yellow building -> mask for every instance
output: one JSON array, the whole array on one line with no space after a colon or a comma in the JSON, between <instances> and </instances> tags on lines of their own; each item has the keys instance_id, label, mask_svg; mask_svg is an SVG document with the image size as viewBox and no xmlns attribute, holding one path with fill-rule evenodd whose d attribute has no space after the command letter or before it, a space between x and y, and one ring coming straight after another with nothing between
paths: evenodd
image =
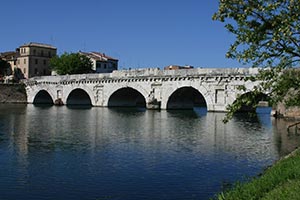
<instances>
[{"instance_id":1,"label":"yellow building","mask_svg":"<svg viewBox=\"0 0 300 200\"><path fill-rule=\"evenodd\" d=\"M50 59L55 56L57 52L57 48L50 45L38 43L36 43L30 42L32 43L25 44L21 46L17 49L17 53L18 55L17 57L16 68L20 70L25 78L29 78L35 76L51 75L51 71L49 65Z\"/></svg>"}]
</instances>

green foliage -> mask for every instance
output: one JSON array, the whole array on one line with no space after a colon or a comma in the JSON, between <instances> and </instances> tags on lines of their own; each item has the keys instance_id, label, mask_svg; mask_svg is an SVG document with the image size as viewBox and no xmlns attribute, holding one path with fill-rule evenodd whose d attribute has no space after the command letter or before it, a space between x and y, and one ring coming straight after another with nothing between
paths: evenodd
<instances>
[{"instance_id":1,"label":"green foliage","mask_svg":"<svg viewBox=\"0 0 300 200\"><path fill-rule=\"evenodd\" d=\"M259 90L260 89L255 88L253 91L249 92L247 92L243 94L238 96L235 102L231 104L227 107L227 111L228 111L224 119L223 120L224 123L226 123L232 118L235 113L244 109L245 110L254 114L256 106L258 105L259 101L268 101L271 106L272 104L272 99L271 99L266 95ZM245 92L245 88L241 86L239 90L243 90Z\"/></svg>"},{"instance_id":2,"label":"green foliage","mask_svg":"<svg viewBox=\"0 0 300 200\"><path fill-rule=\"evenodd\" d=\"M19 81L19 80L24 79L24 75L20 68L15 67L14 70L14 80Z\"/></svg>"},{"instance_id":3,"label":"green foliage","mask_svg":"<svg viewBox=\"0 0 300 200\"><path fill-rule=\"evenodd\" d=\"M92 70L92 64L91 60L87 57L78 53L73 53L67 54L69 53L65 53L60 56L61 57L58 56L51 58L50 62L50 66L56 73L60 75L71 74L79 74L90 73Z\"/></svg>"},{"instance_id":4,"label":"green foliage","mask_svg":"<svg viewBox=\"0 0 300 200\"><path fill-rule=\"evenodd\" d=\"M0 58L0 75L5 76L6 76L9 69L10 68L10 64L6 61L5 61Z\"/></svg>"},{"instance_id":5,"label":"green foliage","mask_svg":"<svg viewBox=\"0 0 300 200\"><path fill-rule=\"evenodd\" d=\"M262 199L266 200L277 199L300 199L300 195L299 191L300 187L300 154L298 149L289 157L278 162L273 166L265 171L262 176L254 178L250 182L244 183L238 183L230 190L224 192L218 195L216 199L223 200L235 200Z\"/></svg>"},{"instance_id":6,"label":"green foliage","mask_svg":"<svg viewBox=\"0 0 300 200\"><path fill-rule=\"evenodd\" d=\"M293 0L251 0L247 1L243 0L220 0L218 11L214 14L213 19L223 22L228 31L235 35L236 39L227 52L226 57L238 60L239 62L251 64L254 67L268 68L261 71L257 77L251 79L263 82L254 89L258 92L266 92L270 94L275 104L284 99L289 85L293 85L293 78L297 77L294 73L292 78L287 78L287 73L281 72L287 68L299 65L300 61L300 5L299 1ZM229 108L230 116L238 105L231 105ZM295 104L298 100L293 100L291 95L290 100L286 101L289 105ZM300 94L298 91L297 98L300 99ZM243 98L249 98L244 96Z\"/></svg>"},{"instance_id":7,"label":"green foliage","mask_svg":"<svg viewBox=\"0 0 300 200\"><path fill-rule=\"evenodd\" d=\"M300 90L299 92L300 84L300 71L297 69L290 69L285 71L279 76L277 81L275 85L274 83L273 92L277 95L275 96L282 97L276 101L283 101L288 107L291 106L300 106Z\"/></svg>"},{"instance_id":8,"label":"green foliage","mask_svg":"<svg viewBox=\"0 0 300 200\"><path fill-rule=\"evenodd\" d=\"M274 66L286 66L299 61L300 55L299 43L300 39L300 6L299 1L293 0L252 0L248 1L242 0L220 0L219 8L218 12L214 14L213 19L226 23L227 30L236 36L236 41L231 46L226 56L247 63L252 62L254 66L265 66L269 67Z\"/></svg>"}]
</instances>

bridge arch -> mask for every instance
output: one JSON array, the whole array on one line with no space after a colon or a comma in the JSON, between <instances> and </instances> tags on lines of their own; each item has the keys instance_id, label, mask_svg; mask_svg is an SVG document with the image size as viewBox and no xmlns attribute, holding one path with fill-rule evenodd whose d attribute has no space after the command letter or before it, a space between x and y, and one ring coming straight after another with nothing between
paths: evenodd
<instances>
[{"instance_id":1,"label":"bridge arch","mask_svg":"<svg viewBox=\"0 0 300 200\"><path fill-rule=\"evenodd\" d=\"M123 87L113 92L109 97L107 104L108 107L146 107L146 99L142 93L141 93L137 90L131 87Z\"/></svg>"},{"instance_id":2,"label":"bridge arch","mask_svg":"<svg viewBox=\"0 0 300 200\"><path fill-rule=\"evenodd\" d=\"M205 99L203 95L196 89L190 86L184 86L186 87L181 87L175 90L169 97L167 103L167 109L192 109L195 107L207 107L207 104Z\"/></svg>"},{"instance_id":3,"label":"bridge arch","mask_svg":"<svg viewBox=\"0 0 300 200\"><path fill-rule=\"evenodd\" d=\"M213 106L213 101L212 94L210 94L209 90L205 89L207 88L202 85L190 84L183 84L173 88L169 88L166 90L164 90L162 97L162 104L161 108L163 109L167 109L169 100L174 93L182 88L188 88L188 89L200 94L203 98L205 101L205 105L206 103L207 110L211 110L212 104Z\"/></svg>"},{"instance_id":4,"label":"bridge arch","mask_svg":"<svg viewBox=\"0 0 300 200\"><path fill-rule=\"evenodd\" d=\"M41 90L39 91L38 91L34 97L33 102L32 100L33 104L54 104L53 99L49 93L50 92L48 92L45 90Z\"/></svg>"},{"instance_id":5,"label":"bridge arch","mask_svg":"<svg viewBox=\"0 0 300 200\"><path fill-rule=\"evenodd\" d=\"M229 105L234 103L238 97L238 96L243 95L252 91L253 91L256 86L259 85L259 82L246 81L241 84L241 83L234 85L229 86L227 89L227 100L226 105ZM236 87L238 86L244 86L246 89L246 91L240 90Z\"/></svg>"},{"instance_id":6,"label":"bridge arch","mask_svg":"<svg viewBox=\"0 0 300 200\"><path fill-rule=\"evenodd\" d=\"M103 101L103 106L109 106L109 101L112 95L119 90L126 88L130 88L134 90L135 90L142 95L146 102L147 104L147 98L145 98L149 95L150 91L150 88L148 92L147 93L147 88L144 88L142 85L138 84L137 84L119 83L117 84L113 84L105 90Z\"/></svg>"},{"instance_id":7,"label":"bridge arch","mask_svg":"<svg viewBox=\"0 0 300 200\"><path fill-rule=\"evenodd\" d=\"M242 97L247 97L253 99L255 104L259 104L259 102L268 102L269 105L265 107L269 107L271 106L270 103L271 98L270 96L266 94L261 92L262 93L254 93L251 91L246 92L241 94L238 94ZM252 112L254 111L251 105L247 105L245 102L245 105L244 103L239 111L240 112ZM234 104L237 100L237 97L234 102L233 102Z\"/></svg>"},{"instance_id":8,"label":"bridge arch","mask_svg":"<svg viewBox=\"0 0 300 200\"><path fill-rule=\"evenodd\" d=\"M74 89L67 94L66 103L66 105L93 105L92 99L89 93L85 90L81 88L78 88Z\"/></svg>"}]
</instances>

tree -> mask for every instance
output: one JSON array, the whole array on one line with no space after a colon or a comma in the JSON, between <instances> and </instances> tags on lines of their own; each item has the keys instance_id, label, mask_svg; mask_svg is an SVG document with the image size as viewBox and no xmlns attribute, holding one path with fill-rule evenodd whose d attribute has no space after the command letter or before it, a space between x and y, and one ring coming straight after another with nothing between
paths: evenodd
<instances>
[{"instance_id":1,"label":"tree","mask_svg":"<svg viewBox=\"0 0 300 200\"><path fill-rule=\"evenodd\" d=\"M92 70L92 64L91 60L87 57L78 53L65 53L60 56L56 56L50 59L50 66L52 70L56 71L56 73L60 75L71 74L77 74L90 73Z\"/></svg>"},{"instance_id":2,"label":"tree","mask_svg":"<svg viewBox=\"0 0 300 200\"><path fill-rule=\"evenodd\" d=\"M299 73L282 72L284 70L299 65L300 61L300 3L296 0L220 0L218 10L213 16L213 20L217 20L224 23L228 31L236 36L234 43L230 47L226 55L227 58L235 59L240 62L250 64L254 67L258 67L262 68L258 76L249 78L253 81L258 80L263 82L253 90L257 92L263 92L267 91L271 95L272 99L275 104L284 99L290 89L282 92L282 84L288 85L291 84L296 87L300 87L300 83L296 86L292 84L294 78L298 78ZM228 116L230 116L240 108L241 101L239 98L248 98L240 96L234 105L229 105L229 111ZM278 81L284 79L288 74L293 76L289 83L285 81ZM255 107L255 103L250 101L244 100Z\"/></svg>"},{"instance_id":3,"label":"tree","mask_svg":"<svg viewBox=\"0 0 300 200\"><path fill-rule=\"evenodd\" d=\"M4 76L8 75L8 71L10 67L10 65L7 61L3 60L0 58L0 75Z\"/></svg>"}]
</instances>

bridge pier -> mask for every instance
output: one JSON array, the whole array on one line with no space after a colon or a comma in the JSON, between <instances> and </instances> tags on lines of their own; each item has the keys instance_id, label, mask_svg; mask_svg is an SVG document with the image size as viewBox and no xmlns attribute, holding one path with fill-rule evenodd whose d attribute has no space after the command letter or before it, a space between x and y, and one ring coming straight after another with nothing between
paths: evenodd
<instances>
[{"instance_id":1,"label":"bridge pier","mask_svg":"<svg viewBox=\"0 0 300 200\"><path fill-rule=\"evenodd\" d=\"M146 104L146 108L150 110L160 110L161 108L161 102L156 100L157 99L155 99L151 101Z\"/></svg>"},{"instance_id":2,"label":"bridge pier","mask_svg":"<svg viewBox=\"0 0 300 200\"><path fill-rule=\"evenodd\" d=\"M54 101L54 105L59 106L65 105L64 104L61 98L59 98Z\"/></svg>"}]
</instances>

